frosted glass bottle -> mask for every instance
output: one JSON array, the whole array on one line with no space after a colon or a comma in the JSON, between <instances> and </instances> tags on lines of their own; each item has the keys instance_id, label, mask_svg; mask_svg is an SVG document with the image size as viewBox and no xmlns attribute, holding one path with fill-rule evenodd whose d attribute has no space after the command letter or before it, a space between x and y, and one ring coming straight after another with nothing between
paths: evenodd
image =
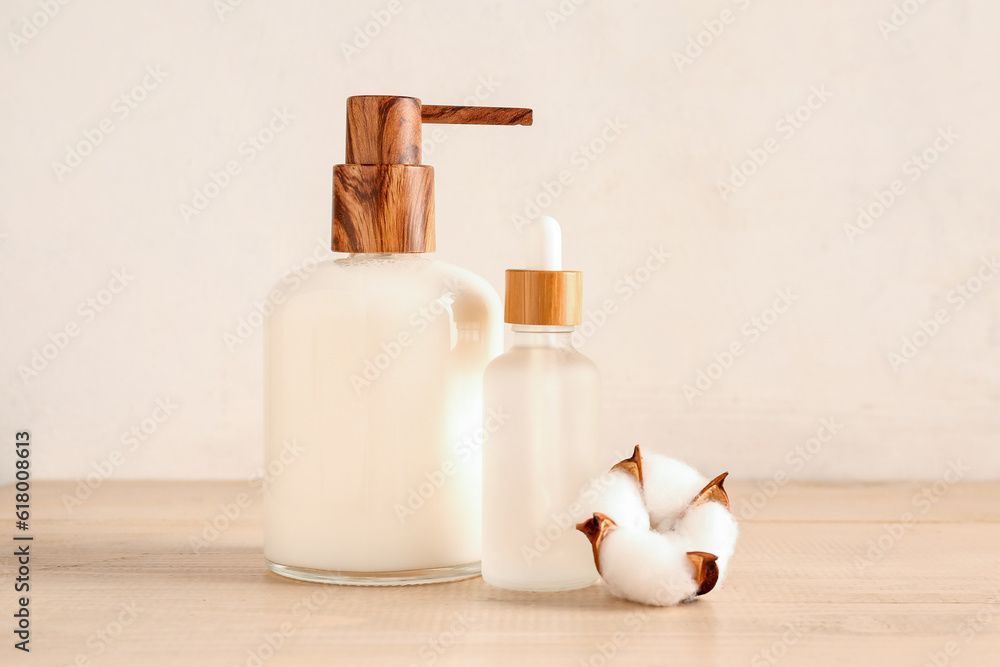
<instances>
[{"instance_id":1,"label":"frosted glass bottle","mask_svg":"<svg viewBox=\"0 0 1000 667\"><path fill-rule=\"evenodd\" d=\"M596 365L572 346L573 326L514 325L512 347L488 365L484 378L484 411L505 416L502 426L488 436L483 455L484 476L482 576L487 583L504 588L535 591L566 590L588 586L599 580L588 538L574 528L576 523L587 518L583 508L575 506L583 487L598 474L600 394L600 379Z\"/></svg>"},{"instance_id":2,"label":"frosted glass bottle","mask_svg":"<svg viewBox=\"0 0 1000 667\"><path fill-rule=\"evenodd\" d=\"M266 378L266 501L264 554L270 568L284 576L331 583L392 584L453 580L479 574L481 546L482 373L488 362L502 351L500 300L488 282L469 271L416 254L356 254L323 263L306 279L288 277L277 285L287 295L268 319L265 332Z\"/></svg>"}]
</instances>

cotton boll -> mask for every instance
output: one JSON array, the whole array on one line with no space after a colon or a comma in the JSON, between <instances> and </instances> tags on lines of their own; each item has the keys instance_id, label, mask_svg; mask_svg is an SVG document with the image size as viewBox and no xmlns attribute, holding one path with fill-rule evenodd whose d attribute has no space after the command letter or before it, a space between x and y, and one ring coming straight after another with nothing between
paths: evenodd
<instances>
[{"instance_id":1,"label":"cotton boll","mask_svg":"<svg viewBox=\"0 0 1000 667\"><path fill-rule=\"evenodd\" d=\"M707 502L690 508L677 523L675 531L687 551L704 551L716 555L720 581L725 575L729 559L733 554L738 534L738 526L730 511L718 502Z\"/></svg>"},{"instance_id":2,"label":"cotton boll","mask_svg":"<svg viewBox=\"0 0 1000 667\"><path fill-rule=\"evenodd\" d=\"M637 445L631 457L619 463L606 476L594 481L583 497L582 506L593 515L576 526L591 542L598 568L610 591L616 596L642 603L659 606L674 605L711 592L724 573L735 546L739 529L729 510L729 499L722 485L728 473L723 473L710 482L693 468L679 461L653 453L642 455Z\"/></svg>"},{"instance_id":3,"label":"cotton boll","mask_svg":"<svg viewBox=\"0 0 1000 667\"><path fill-rule=\"evenodd\" d=\"M643 482L643 497L652 523L660 533L673 529L675 523L683 514L693 499L709 481L690 466L680 461L653 452L647 453L642 454Z\"/></svg>"},{"instance_id":4,"label":"cotton boll","mask_svg":"<svg viewBox=\"0 0 1000 667\"><path fill-rule=\"evenodd\" d=\"M698 585L694 578L693 569L683 544L677 538L651 531L620 526L609 531L601 543L600 554L601 575L613 595L641 603L659 606L671 606L690 599L697 595Z\"/></svg>"},{"instance_id":5,"label":"cotton boll","mask_svg":"<svg viewBox=\"0 0 1000 667\"><path fill-rule=\"evenodd\" d=\"M588 503L588 514L595 512L603 513L615 521L618 526L646 530L650 529L650 522L649 515L644 505L641 490L637 481L629 474L621 470L613 470L600 478L595 486L598 490L598 498L592 503Z\"/></svg>"}]
</instances>

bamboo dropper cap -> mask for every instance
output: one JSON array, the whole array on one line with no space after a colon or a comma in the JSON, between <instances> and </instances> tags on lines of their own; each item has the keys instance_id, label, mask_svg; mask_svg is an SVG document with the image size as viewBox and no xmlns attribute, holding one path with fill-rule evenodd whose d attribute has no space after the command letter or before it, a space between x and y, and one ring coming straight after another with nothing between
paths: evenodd
<instances>
[{"instance_id":1,"label":"bamboo dropper cap","mask_svg":"<svg viewBox=\"0 0 1000 667\"><path fill-rule=\"evenodd\" d=\"M561 230L557 221L549 216L543 216L528 228L526 270L507 270L505 278L505 322L521 325L560 326L574 326L582 323L582 296L583 276L581 271L562 271Z\"/></svg>"}]
</instances>

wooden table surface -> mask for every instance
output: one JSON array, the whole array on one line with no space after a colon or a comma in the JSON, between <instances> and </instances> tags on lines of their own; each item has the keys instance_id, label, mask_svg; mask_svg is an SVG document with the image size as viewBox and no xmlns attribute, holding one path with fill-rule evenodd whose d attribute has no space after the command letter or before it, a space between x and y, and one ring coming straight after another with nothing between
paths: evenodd
<instances>
[{"instance_id":1,"label":"wooden table surface","mask_svg":"<svg viewBox=\"0 0 1000 667\"><path fill-rule=\"evenodd\" d=\"M79 505L67 510L63 494L73 494L75 482L37 482L33 484L31 542L31 654L13 650L14 548L5 548L0 606L3 665L223 665L227 666L396 665L635 665L910 665L1000 665L1000 483L920 483L845 485L790 484L765 490L753 482L727 484L737 514L743 514L742 532L726 583L698 601L673 608L650 608L615 599L600 585L568 593L531 594L492 589L479 578L456 583L392 588L340 587L298 583L267 572L262 560L262 503L255 487L240 482L107 482ZM231 521L221 508L242 498L245 505ZM9 545L15 527L5 509L2 524ZM0 489L5 508L14 506L11 486ZM203 531L212 520L225 528L216 536Z\"/></svg>"}]
</instances>

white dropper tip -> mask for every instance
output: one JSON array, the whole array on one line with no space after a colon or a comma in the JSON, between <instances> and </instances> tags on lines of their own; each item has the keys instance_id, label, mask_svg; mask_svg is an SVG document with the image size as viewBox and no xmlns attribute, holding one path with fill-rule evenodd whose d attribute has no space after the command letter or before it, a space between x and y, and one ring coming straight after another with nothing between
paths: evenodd
<instances>
[{"instance_id":1,"label":"white dropper tip","mask_svg":"<svg viewBox=\"0 0 1000 667\"><path fill-rule=\"evenodd\" d=\"M562 252L561 229L559 223L553 218L549 216L543 216L529 226L527 231L526 248L526 263L525 268L529 270L562 271Z\"/></svg>"}]
</instances>

